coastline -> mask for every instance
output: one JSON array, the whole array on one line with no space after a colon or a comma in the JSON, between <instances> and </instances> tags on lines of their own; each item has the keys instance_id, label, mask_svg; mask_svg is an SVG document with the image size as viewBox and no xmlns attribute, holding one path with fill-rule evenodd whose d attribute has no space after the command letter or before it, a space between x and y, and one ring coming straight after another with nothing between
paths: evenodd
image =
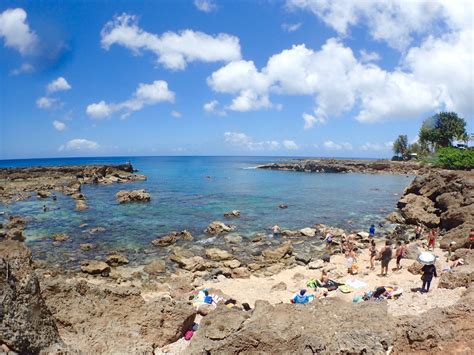
<instances>
[{"instance_id":1,"label":"coastline","mask_svg":"<svg viewBox=\"0 0 474 355\"><path fill-rule=\"evenodd\" d=\"M128 258L117 252L111 252L106 260L90 260L83 263L80 270L70 270L34 262L29 274L39 280L45 302L57 324L59 337L71 349L80 349L86 340L63 325L65 308L57 305L68 298L74 314L91 311L78 303L80 298L106 292L104 298L121 298L119 308L133 304L144 310L152 304L159 309L174 304L165 323L174 329L172 334L150 348L149 338L118 347L107 342L94 327L86 332L101 348L109 351L138 350L133 346L146 346L157 354L161 351L181 352L198 352L217 345L202 332L186 351L180 338L191 319L200 321L200 316L189 305L189 298L202 288L207 287L223 297L236 299L238 303L248 302L259 309L262 299L275 306L267 311L272 313L299 288L304 287L308 278L318 277L322 268L328 271L333 279L346 282L344 257L338 253L338 244L343 234L353 234L362 267L356 278L367 283L367 290L384 282L404 288L404 298L388 305L387 311L397 324L403 324L402 319L407 315L405 307L415 307L416 318L427 312L434 312L437 307L449 309L455 308L470 294L474 263L471 252L466 252L465 230L470 228L472 220L472 173L417 170L418 176L406 190L399 202L398 207L389 217L395 224L384 232L389 240L414 239L414 224L422 223L430 227L438 225L445 229L440 245L444 248L453 240L457 242L455 249L468 260L468 264L444 277L444 291L438 288L438 282L433 283L435 299L429 302L408 290L419 283L419 275L413 275L407 270L413 261L406 258L401 272L394 272L387 281L366 270L368 235L365 231L347 231L323 225L305 226L298 230L284 230L279 238L271 239L260 233L245 241L232 231L231 218L224 223L215 221L209 225L207 233L219 242L218 247L209 245L194 246L192 235L188 231L172 232L155 240L155 247L162 249L166 257L138 267L127 266ZM71 196L80 192L80 183L112 184L146 179L135 174L131 166L125 169L113 167L90 168L82 167L51 185L49 179L28 169L17 175L11 171L6 175L12 175L22 182L19 188L3 189L4 196L13 197L12 190L22 196L52 191L66 193L71 186L76 186ZM16 241L25 223L19 218L14 217L8 221L3 239L13 239L9 252L0 255L5 259L11 258L12 249L22 250L22 243ZM325 250L321 241L329 230L335 236L335 245L330 253ZM320 302L351 302L351 296L337 293ZM220 306L215 310L204 317L230 317ZM125 341L113 328L104 332L118 341ZM440 248L435 250L440 259L439 269L443 268L446 255ZM122 318L120 327L125 334L131 325ZM415 240L412 244L419 250L424 249L423 240ZM34 182L30 184L22 180L31 173ZM113 319L113 309L102 310ZM77 177L77 171L94 171ZM285 286L275 291L273 287L283 282ZM403 341L391 339L391 347ZM24 262L31 263L31 255L24 257ZM52 169L63 174L63 167ZM230 345L233 338L223 337ZM62 243L61 236L57 236L57 243ZM353 290L353 294L360 293L364 290ZM138 318L147 316L139 312ZM344 172L353 169L351 164ZM41 173L49 171L42 168Z\"/></svg>"}]
</instances>

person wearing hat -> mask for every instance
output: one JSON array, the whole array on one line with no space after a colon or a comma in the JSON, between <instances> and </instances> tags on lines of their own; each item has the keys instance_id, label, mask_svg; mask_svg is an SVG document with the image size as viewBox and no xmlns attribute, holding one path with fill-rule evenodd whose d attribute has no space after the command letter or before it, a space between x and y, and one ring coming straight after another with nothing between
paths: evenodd
<instances>
[{"instance_id":1,"label":"person wearing hat","mask_svg":"<svg viewBox=\"0 0 474 355\"><path fill-rule=\"evenodd\" d=\"M430 265L425 265L421 268L423 273L421 278L423 282L421 292L424 293L428 293L433 276L437 278L437 273L436 268L434 264L428 264Z\"/></svg>"}]
</instances>

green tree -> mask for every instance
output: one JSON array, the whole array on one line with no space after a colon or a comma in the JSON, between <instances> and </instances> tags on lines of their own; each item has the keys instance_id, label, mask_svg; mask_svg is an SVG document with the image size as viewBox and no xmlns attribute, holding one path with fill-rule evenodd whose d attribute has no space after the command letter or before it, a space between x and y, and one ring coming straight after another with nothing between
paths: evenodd
<instances>
[{"instance_id":1,"label":"green tree","mask_svg":"<svg viewBox=\"0 0 474 355\"><path fill-rule=\"evenodd\" d=\"M406 157L408 153L408 140L407 135L399 135L397 139L394 141L393 146L392 148L394 153L399 156Z\"/></svg>"},{"instance_id":2,"label":"green tree","mask_svg":"<svg viewBox=\"0 0 474 355\"><path fill-rule=\"evenodd\" d=\"M442 112L424 120L419 133L419 140L420 144L428 145L432 150L436 150L442 147L451 147L454 140L461 140L466 141L468 137L465 127L466 127L466 123L464 119L460 117L454 112Z\"/></svg>"},{"instance_id":3,"label":"green tree","mask_svg":"<svg viewBox=\"0 0 474 355\"><path fill-rule=\"evenodd\" d=\"M415 153L419 156L425 156L429 153L429 149L427 145L426 144L422 144L418 142L413 142L409 147L409 152L411 153Z\"/></svg>"}]
</instances>

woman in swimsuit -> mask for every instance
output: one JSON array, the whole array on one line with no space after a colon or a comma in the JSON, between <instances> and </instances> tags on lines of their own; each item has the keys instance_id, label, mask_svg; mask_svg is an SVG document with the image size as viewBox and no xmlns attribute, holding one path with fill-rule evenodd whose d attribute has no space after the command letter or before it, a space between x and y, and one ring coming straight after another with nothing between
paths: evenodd
<instances>
[{"instance_id":1,"label":"woman in swimsuit","mask_svg":"<svg viewBox=\"0 0 474 355\"><path fill-rule=\"evenodd\" d=\"M377 251L376 247L375 240L371 239L371 244L369 248L370 254L370 270L375 270L375 260L377 255Z\"/></svg>"}]
</instances>

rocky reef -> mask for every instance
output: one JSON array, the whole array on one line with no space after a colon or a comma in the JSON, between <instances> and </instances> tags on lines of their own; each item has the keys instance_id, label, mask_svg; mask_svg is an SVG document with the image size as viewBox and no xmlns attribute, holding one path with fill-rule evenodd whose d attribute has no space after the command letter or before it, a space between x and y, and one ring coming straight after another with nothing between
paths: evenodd
<instances>
[{"instance_id":1,"label":"rocky reef","mask_svg":"<svg viewBox=\"0 0 474 355\"><path fill-rule=\"evenodd\" d=\"M419 170L423 168L422 165L416 162L400 162L384 160L350 160L328 159L295 159L288 162L267 164L258 166L261 169L282 170L303 172L324 173L377 173L400 174L404 174L415 175Z\"/></svg>"}]
</instances>

